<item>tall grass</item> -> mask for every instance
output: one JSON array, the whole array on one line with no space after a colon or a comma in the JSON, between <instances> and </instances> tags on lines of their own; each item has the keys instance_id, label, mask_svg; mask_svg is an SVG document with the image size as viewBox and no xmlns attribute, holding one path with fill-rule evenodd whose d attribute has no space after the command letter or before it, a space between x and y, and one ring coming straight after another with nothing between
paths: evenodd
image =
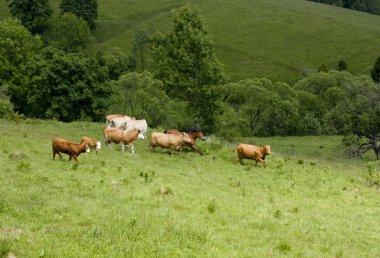
<instances>
[{"instance_id":1,"label":"tall grass","mask_svg":"<svg viewBox=\"0 0 380 258\"><path fill-rule=\"evenodd\" d=\"M68 140L77 141L84 135L101 139L103 124L82 122L66 123L51 121L28 120L17 124L0 120L0 183L0 252L6 255L10 252L17 257L51 256L56 257L85 257L102 256L106 257L199 256L221 257L232 256L252 256L256 257L281 256L330 257L334 256L365 257L374 257L379 254L380 226L378 222L380 217L379 192L377 186L368 186L366 178L369 156L361 160L347 160L339 155L335 145L341 137L303 137L240 139L236 141L267 143L273 145L273 154L266 159L267 168L253 166L254 162L246 161L244 166L239 164L232 149L235 143L229 143L210 137L204 142L198 142L204 155L185 151L177 155L168 155L167 151L160 149L154 152L148 151L147 140L140 140L136 143L134 156L129 152L122 153L119 145L110 150L105 146L98 154L92 153L79 155L79 165L69 161L66 154L62 160L52 160L51 147L51 137L58 135ZM371 172L378 173L378 164L372 163Z\"/></svg>"}]
</instances>

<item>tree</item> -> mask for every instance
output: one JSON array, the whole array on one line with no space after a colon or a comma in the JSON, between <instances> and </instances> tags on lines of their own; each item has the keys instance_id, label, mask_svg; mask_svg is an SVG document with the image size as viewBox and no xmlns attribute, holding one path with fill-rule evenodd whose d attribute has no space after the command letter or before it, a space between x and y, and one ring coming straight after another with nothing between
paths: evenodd
<instances>
[{"instance_id":1,"label":"tree","mask_svg":"<svg viewBox=\"0 0 380 258\"><path fill-rule=\"evenodd\" d=\"M226 81L226 77L223 71L221 63L217 59L215 54L214 45L209 36L202 19L197 9L186 6L175 12L172 31L165 35L155 38L153 46L154 62L156 66L155 74L156 78L162 80L164 84L164 88L167 94L172 97L184 100L188 103L189 110L189 114L193 116L197 122L203 124L203 130L209 132L213 130L213 126L215 122L215 118L218 108L217 101L219 97L218 91L216 85L220 85Z\"/></svg>"},{"instance_id":2,"label":"tree","mask_svg":"<svg viewBox=\"0 0 380 258\"><path fill-rule=\"evenodd\" d=\"M50 17L52 13L52 10L49 4L48 0L6 0L9 2L8 6L10 10L11 15L21 21L21 23L33 33L40 32L42 28Z\"/></svg>"},{"instance_id":3,"label":"tree","mask_svg":"<svg viewBox=\"0 0 380 258\"><path fill-rule=\"evenodd\" d=\"M97 9L98 7L97 0L62 0L61 5L60 3L59 7L61 11L61 14L68 12L70 12L76 15L86 21L92 30L95 26L95 21L97 18Z\"/></svg>"},{"instance_id":4,"label":"tree","mask_svg":"<svg viewBox=\"0 0 380 258\"><path fill-rule=\"evenodd\" d=\"M327 73L328 72L328 68L327 67L323 62L319 68L318 67L318 72L323 72Z\"/></svg>"},{"instance_id":5,"label":"tree","mask_svg":"<svg viewBox=\"0 0 380 258\"><path fill-rule=\"evenodd\" d=\"M48 41L50 42L50 45L66 52L77 52L82 50L86 48L90 44L93 39L87 23L82 19L73 14L68 12L63 14L56 19L52 24L52 26Z\"/></svg>"},{"instance_id":6,"label":"tree","mask_svg":"<svg viewBox=\"0 0 380 258\"><path fill-rule=\"evenodd\" d=\"M375 82L379 83L380 81L380 57L378 57L377 60L374 65L370 72L372 78Z\"/></svg>"},{"instance_id":7,"label":"tree","mask_svg":"<svg viewBox=\"0 0 380 258\"><path fill-rule=\"evenodd\" d=\"M141 61L139 62L141 66L141 71L144 71L146 67L146 59L145 55L151 41L151 39L146 31L142 31L140 30L135 33L133 44L133 48L132 51L136 57L136 61L137 60Z\"/></svg>"},{"instance_id":8,"label":"tree","mask_svg":"<svg viewBox=\"0 0 380 258\"><path fill-rule=\"evenodd\" d=\"M120 48L114 47L107 50L103 53L104 54L100 53L98 54L101 55L101 59L104 64L108 69L109 78L112 80L118 80L120 75L129 71L134 71L135 69L136 64L135 63L135 59L132 58L123 52Z\"/></svg>"},{"instance_id":9,"label":"tree","mask_svg":"<svg viewBox=\"0 0 380 258\"><path fill-rule=\"evenodd\" d=\"M23 26L22 26L20 21L16 19L7 19L0 22L0 88L4 89L5 88L14 106L15 111L22 112L27 106L27 89L29 80L27 63L33 62L34 58L43 47L43 43L38 35L34 36Z\"/></svg>"},{"instance_id":10,"label":"tree","mask_svg":"<svg viewBox=\"0 0 380 258\"><path fill-rule=\"evenodd\" d=\"M117 113L124 113L141 119L142 118L146 119L150 127L166 126L170 122L167 115L168 111L167 107L170 100L164 91L161 81L153 78L153 75L146 71L142 73L132 72L120 76L119 80L114 82L114 92L112 100L115 104L111 106L111 110Z\"/></svg>"},{"instance_id":11,"label":"tree","mask_svg":"<svg viewBox=\"0 0 380 258\"><path fill-rule=\"evenodd\" d=\"M338 69L338 71L347 70L347 65L345 61L344 60L340 60L338 63L337 71Z\"/></svg>"},{"instance_id":12,"label":"tree","mask_svg":"<svg viewBox=\"0 0 380 258\"><path fill-rule=\"evenodd\" d=\"M30 83L28 93L28 103L27 108L24 112L29 116L34 117L55 119L67 122L77 120L91 120L98 121L102 120L109 106L109 97L111 93L111 89L108 83L108 76L107 69L100 65L100 61L95 56L84 56L83 54L71 53L64 53L63 51L50 47L46 47L41 53L34 64L30 68Z\"/></svg>"}]
</instances>

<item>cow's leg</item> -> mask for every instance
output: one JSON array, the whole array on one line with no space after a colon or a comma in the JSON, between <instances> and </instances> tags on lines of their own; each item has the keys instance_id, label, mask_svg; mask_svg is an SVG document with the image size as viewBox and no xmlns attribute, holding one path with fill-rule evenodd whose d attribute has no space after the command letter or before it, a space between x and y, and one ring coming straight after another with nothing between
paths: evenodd
<instances>
[{"instance_id":1,"label":"cow's leg","mask_svg":"<svg viewBox=\"0 0 380 258\"><path fill-rule=\"evenodd\" d=\"M122 150L122 152L124 152L125 146L122 142L120 142Z\"/></svg>"},{"instance_id":2,"label":"cow's leg","mask_svg":"<svg viewBox=\"0 0 380 258\"><path fill-rule=\"evenodd\" d=\"M58 150L57 153L61 160L63 158L60 152Z\"/></svg>"},{"instance_id":3,"label":"cow's leg","mask_svg":"<svg viewBox=\"0 0 380 258\"><path fill-rule=\"evenodd\" d=\"M130 147L131 145L131 149L133 156L134 154L134 147L131 143Z\"/></svg>"},{"instance_id":4,"label":"cow's leg","mask_svg":"<svg viewBox=\"0 0 380 258\"><path fill-rule=\"evenodd\" d=\"M79 163L77 159L77 156L75 155L71 156L70 155L70 160L72 156L73 158L77 164L78 163Z\"/></svg>"},{"instance_id":5,"label":"cow's leg","mask_svg":"<svg viewBox=\"0 0 380 258\"><path fill-rule=\"evenodd\" d=\"M257 157L256 160L256 167L259 161L260 162L264 164L264 167L266 167L265 161L259 157Z\"/></svg>"}]
</instances>

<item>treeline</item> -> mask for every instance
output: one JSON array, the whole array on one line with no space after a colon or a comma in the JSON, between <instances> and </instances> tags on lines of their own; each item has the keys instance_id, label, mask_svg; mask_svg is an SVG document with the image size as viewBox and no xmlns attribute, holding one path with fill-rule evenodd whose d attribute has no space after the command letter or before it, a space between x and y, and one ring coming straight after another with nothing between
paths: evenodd
<instances>
[{"instance_id":1,"label":"treeline","mask_svg":"<svg viewBox=\"0 0 380 258\"><path fill-rule=\"evenodd\" d=\"M306 0L315 2L320 3L337 6L341 7L369 13L373 14L380 15L380 0Z\"/></svg>"},{"instance_id":2,"label":"treeline","mask_svg":"<svg viewBox=\"0 0 380 258\"><path fill-rule=\"evenodd\" d=\"M27 23L15 18L0 21L0 117L22 116L45 119L55 119L68 122L76 120L103 121L106 113L123 113L139 118L145 118L150 127L175 128L182 130L191 127L198 127L206 133L213 133L226 138L245 136L325 135L336 134L347 135L346 140L347 153L356 157L371 148L380 159L380 147L378 143L380 128L380 88L377 84L380 80L380 58L375 64L370 75L354 76L347 71L347 64L341 59L335 69L328 69L323 63L316 72L308 74L293 85L281 82L273 82L265 78L249 78L236 82L231 82L217 58L214 47L203 20L196 8L185 6L174 11L171 30L165 33L158 32L152 35L145 31L136 31L134 39L132 52L127 54L116 48L100 51L94 45L91 28L96 25L94 20L89 21L72 12L63 12L54 20L38 18L36 23L31 22L29 14ZM88 0L64 1L76 4L75 12L83 8L95 18L96 11L89 12ZM34 0L42 6L49 3L44 0Z\"/></svg>"}]
</instances>

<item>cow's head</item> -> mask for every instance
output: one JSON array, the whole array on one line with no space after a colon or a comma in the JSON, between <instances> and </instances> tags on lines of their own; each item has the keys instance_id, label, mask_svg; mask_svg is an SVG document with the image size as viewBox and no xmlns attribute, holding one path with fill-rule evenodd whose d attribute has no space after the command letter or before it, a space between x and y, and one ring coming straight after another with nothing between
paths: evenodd
<instances>
[{"instance_id":1,"label":"cow's head","mask_svg":"<svg viewBox=\"0 0 380 258\"><path fill-rule=\"evenodd\" d=\"M95 148L96 152L97 154L100 149L101 147L101 142L97 141L96 144Z\"/></svg>"},{"instance_id":2,"label":"cow's head","mask_svg":"<svg viewBox=\"0 0 380 258\"><path fill-rule=\"evenodd\" d=\"M141 139L145 139L145 135L144 132L143 132L139 130L138 129L139 134L138 132L138 138Z\"/></svg>"},{"instance_id":3,"label":"cow's head","mask_svg":"<svg viewBox=\"0 0 380 258\"><path fill-rule=\"evenodd\" d=\"M85 145L86 149L86 152L89 153L90 151L90 146L89 148L88 144Z\"/></svg>"},{"instance_id":4,"label":"cow's head","mask_svg":"<svg viewBox=\"0 0 380 258\"><path fill-rule=\"evenodd\" d=\"M264 148L264 152L266 155L270 155L271 153L271 146L269 145L265 145Z\"/></svg>"}]
</instances>

